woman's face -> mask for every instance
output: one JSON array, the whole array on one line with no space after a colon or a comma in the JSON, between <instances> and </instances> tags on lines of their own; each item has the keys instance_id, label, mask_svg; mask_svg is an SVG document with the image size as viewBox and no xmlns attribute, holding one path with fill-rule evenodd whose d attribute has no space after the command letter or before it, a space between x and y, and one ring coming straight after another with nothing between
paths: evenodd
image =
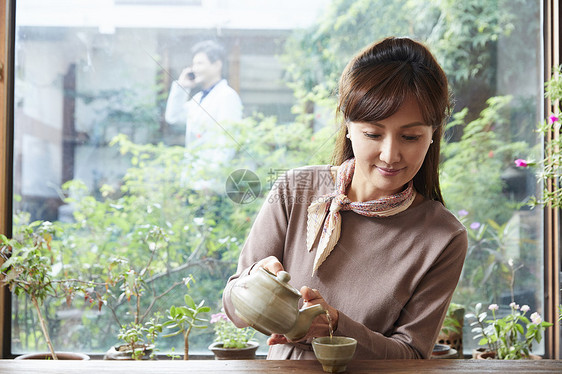
<instances>
[{"instance_id":1,"label":"woman's face","mask_svg":"<svg viewBox=\"0 0 562 374\"><path fill-rule=\"evenodd\" d=\"M402 191L404 186L416 175L422 165L432 139L433 128L425 123L417 102L410 98L392 116L374 123L358 122L349 122L348 131L356 161L355 171L348 195L352 201L368 201L392 195Z\"/></svg>"}]
</instances>

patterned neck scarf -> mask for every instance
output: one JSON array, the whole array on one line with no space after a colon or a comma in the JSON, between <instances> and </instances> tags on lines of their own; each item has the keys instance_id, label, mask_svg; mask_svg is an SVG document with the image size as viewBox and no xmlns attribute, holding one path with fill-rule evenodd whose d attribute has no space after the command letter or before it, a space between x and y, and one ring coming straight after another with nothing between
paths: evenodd
<instances>
[{"instance_id":1,"label":"patterned neck scarf","mask_svg":"<svg viewBox=\"0 0 562 374\"><path fill-rule=\"evenodd\" d=\"M369 217L382 217L394 215L407 209L415 199L416 193L413 187L413 181L409 182L405 190L397 194L379 199L365 202L353 202L347 197L346 193L351 182L355 168L355 159L351 158L342 163L337 172L335 192L320 197L308 207L307 228L307 248L310 252L320 230L321 234L314 262L312 276L332 251L340 237L341 225L341 217L340 210L351 210L359 214Z\"/></svg>"}]
</instances>

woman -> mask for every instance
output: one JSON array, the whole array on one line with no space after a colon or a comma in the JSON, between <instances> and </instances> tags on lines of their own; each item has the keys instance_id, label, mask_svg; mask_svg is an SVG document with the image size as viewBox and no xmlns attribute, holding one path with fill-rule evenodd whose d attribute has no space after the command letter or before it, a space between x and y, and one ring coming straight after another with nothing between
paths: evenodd
<instances>
[{"instance_id":1,"label":"woman","mask_svg":"<svg viewBox=\"0 0 562 374\"><path fill-rule=\"evenodd\" d=\"M305 306L320 304L330 313L335 335L348 336L358 340L355 359L429 358L461 271L467 247L466 230L444 206L438 179L439 145L449 108L448 80L432 55L423 45L406 38L387 38L366 48L350 61L340 78L338 112L343 120L336 142L334 166L311 166L293 170L277 182L257 217L240 256L237 274L229 279L222 298L226 312L239 327L245 323L236 316L230 298L230 291L235 280L263 267L275 274L283 269L292 275L291 284L301 291ZM330 334L327 316L317 316L304 339L291 343L283 336L273 334L269 339L269 359L315 359L309 345L312 338Z\"/></svg>"}]
</instances>

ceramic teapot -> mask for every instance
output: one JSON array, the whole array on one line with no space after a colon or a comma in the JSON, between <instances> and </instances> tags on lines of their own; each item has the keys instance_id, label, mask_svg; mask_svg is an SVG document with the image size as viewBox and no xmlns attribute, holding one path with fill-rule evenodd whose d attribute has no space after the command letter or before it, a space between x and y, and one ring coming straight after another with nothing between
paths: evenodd
<instances>
[{"instance_id":1,"label":"ceramic teapot","mask_svg":"<svg viewBox=\"0 0 562 374\"><path fill-rule=\"evenodd\" d=\"M247 276L238 279L231 290L231 299L237 315L255 329L267 335L274 333L284 335L290 340L296 341L305 336L313 319L319 315L325 313L324 308L318 304L298 310L298 301L302 297L301 293L289 284L290 274L281 270L276 276L260 266L257 271Z\"/></svg>"}]
</instances>

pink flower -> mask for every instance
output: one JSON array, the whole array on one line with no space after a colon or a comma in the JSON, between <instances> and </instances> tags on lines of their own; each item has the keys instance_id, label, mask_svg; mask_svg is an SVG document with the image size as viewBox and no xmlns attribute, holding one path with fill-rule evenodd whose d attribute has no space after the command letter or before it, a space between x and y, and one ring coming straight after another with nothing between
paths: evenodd
<instances>
[{"instance_id":1,"label":"pink flower","mask_svg":"<svg viewBox=\"0 0 562 374\"><path fill-rule=\"evenodd\" d=\"M549 118L551 122L552 123L556 122L560 119L559 118L553 115L550 115Z\"/></svg>"},{"instance_id":2,"label":"pink flower","mask_svg":"<svg viewBox=\"0 0 562 374\"><path fill-rule=\"evenodd\" d=\"M533 324L538 325L542 322L542 319L538 312L532 313L530 317Z\"/></svg>"},{"instance_id":3,"label":"pink flower","mask_svg":"<svg viewBox=\"0 0 562 374\"><path fill-rule=\"evenodd\" d=\"M469 212L463 209L459 211L458 210L458 215L461 217L467 216L469 213Z\"/></svg>"},{"instance_id":4,"label":"pink flower","mask_svg":"<svg viewBox=\"0 0 562 374\"><path fill-rule=\"evenodd\" d=\"M515 310L518 310L520 306L514 302L513 302L509 304L510 307Z\"/></svg>"},{"instance_id":5,"label":"pink flower","mask_svg":"<svg viewBox=\"0 0 562 374\"><path fill-rule=\"evenodd\" d=\"M214 323L218 322L222 320L227 321L229 321L229 319L226 314L221 312L222 313L212 314L211 316L210 323Z\"/></svg>"},{"instance_id":6,"label":"pink flower","mask_svg":"<svg viewBox=\"0 0 562 374\"><path fill-rule=\"evenodd\" d=\"M518 159L514 161L517 168L518 167L527 167L528 165L527 161L523 159Z\"/></svg>"},{"instance_id":7,"label":"pink flower","mask_svg":"<svg viewBox=\"0 0 562 374\"><path fill-rule=\"evenodd\" d=\"M499 306L496 304L492 304L487 308L490 310L495 311L499 310Z\"/></svg>"},{"instance_id":8,"label":"pink flower","mask_svg":"<svg viewBox=\"0 0 562 374\"><path fill-rule=\"evenodd\" d=\"M525 313L529 311L530 309L531 308L527 305L523 305L521 308L521 311Z\"/></svg>"},{"instance_id":9,"label":"pink flower","mask_svg":"<svg viewBox=\"0 0 562 374\"><path fill-rule=\"evenodd\" d=\"M473 222L472 224L471 222L470 228L474 230L478 230L476 229L480 228L481 224L478 222Z\"/></svg>"}]
</instances>

